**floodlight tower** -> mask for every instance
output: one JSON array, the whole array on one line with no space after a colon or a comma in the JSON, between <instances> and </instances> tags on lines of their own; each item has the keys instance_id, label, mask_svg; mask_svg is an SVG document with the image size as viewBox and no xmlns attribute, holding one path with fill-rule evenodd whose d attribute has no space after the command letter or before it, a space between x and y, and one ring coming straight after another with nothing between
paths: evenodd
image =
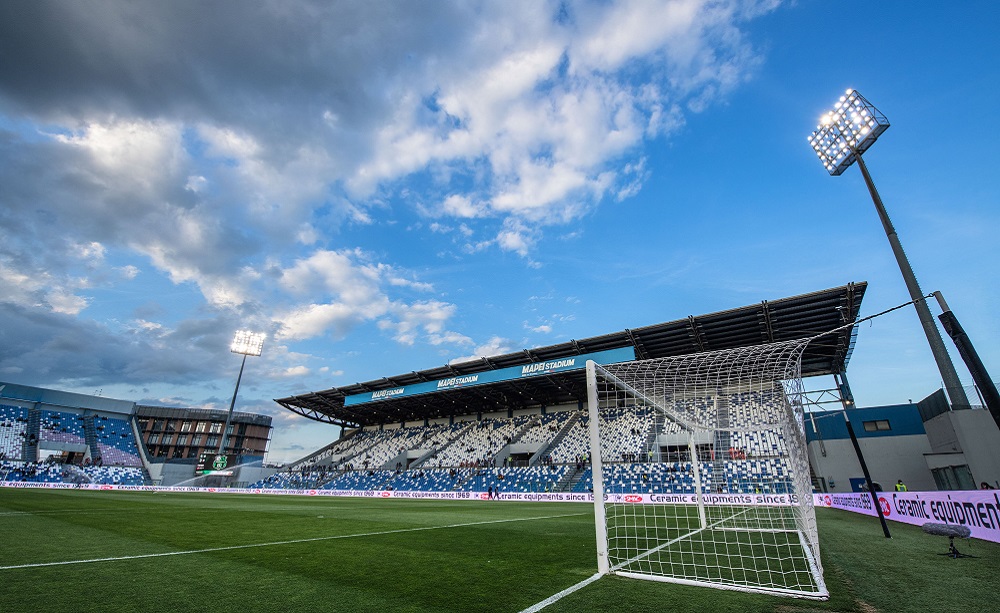
<instances>
[{"instance_id":1,"label":"floodlight tower","mask_svg":"<svg viewBox=\"0 0 1000 613\"><path fill-rule=\"evenodd\" d=\"M856 161L863 176L916 310L953 408L969 408L969 402L922 292L895 230L861 156L890 125L886 117L858 92L849 88L835 104L833 109L822 116L820 124L808 140L831 176L839 176Z\"/></svg>"},{"instance_id":2,"label":"floodlight tower","mask_svg":"<svg viewBox=\"0 0 1000 613\"><path fill-rule=\"evenodd\" d=\"M265 334L257 333L246 330L241 330L236 332L234 339L231 345L231 352L243 355L242 363L229 409L219 448L218 455L223 455L228 439L228 433L241 380L247 356L261 356Z\"/></svg>"}]
</instances>

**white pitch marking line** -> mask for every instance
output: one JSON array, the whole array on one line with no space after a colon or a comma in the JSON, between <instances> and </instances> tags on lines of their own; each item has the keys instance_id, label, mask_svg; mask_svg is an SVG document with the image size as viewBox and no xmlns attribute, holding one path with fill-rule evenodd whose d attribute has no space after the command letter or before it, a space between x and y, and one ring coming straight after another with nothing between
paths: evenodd
<instances>
[{"instance_id":1,"label":"white pitch marking line","mask_svg":"<svg viewBox=\"0 0 1000 613\"><path fill-rule=\"evenodd\" d=\"M575 513L546 516L484 521L454 524L448 525L411 528L374 532L290 540L274 542L239 545L193 550L101 558L4 566L0 566L0 571L33 568L129 560L184 555L213 552L293 544L382 535L484 525L550 519L583 515L587 513Z\"/></svg>"},{"instance_id":2,"label":"white pitch marking line","mask_svg":"<svg viewBox=\"0 0 1000 613\"><path fill-rule=\"evenodd\" d=\"M580 589L601 578L601 573L596 573L590 577L570 587L565 589L534 605L521 611L520 613L535 613L566 596Z\"/></svg>"},{"instance_id":3,"label":"white pitch marking line","mask_svg":"<svg viewBox=\"0 0 1000 613\"><path fill-rule=\"evenodd\" d=\"M0 516L9 517L16 517L25 516L30 517L42 515L60 515L65 514L78 515L108 513L120 513L122 509L108 509L76 510L71 510L27 511L18 511L0 512Z\"/></svg>"}]
</instances>

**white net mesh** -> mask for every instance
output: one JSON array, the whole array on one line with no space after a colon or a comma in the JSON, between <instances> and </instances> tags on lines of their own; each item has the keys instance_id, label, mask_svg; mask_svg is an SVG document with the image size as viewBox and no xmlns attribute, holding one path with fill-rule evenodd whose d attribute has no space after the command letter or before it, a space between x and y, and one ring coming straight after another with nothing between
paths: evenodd
<instances>
[{"instance_id":1,"label":"white net mesh","mask_svg":"<svg viewBox=\"0 0 1000 613\"><path fill-rule=\"evenodd\" d=\"M813 598L825 598L804 436L800 360L808 340L796 341L677 357L588 367L594 496L603 493L606 500L597 510L599 555L606 555L606 572L651 579Z\"/></svg>"}]
</instances>

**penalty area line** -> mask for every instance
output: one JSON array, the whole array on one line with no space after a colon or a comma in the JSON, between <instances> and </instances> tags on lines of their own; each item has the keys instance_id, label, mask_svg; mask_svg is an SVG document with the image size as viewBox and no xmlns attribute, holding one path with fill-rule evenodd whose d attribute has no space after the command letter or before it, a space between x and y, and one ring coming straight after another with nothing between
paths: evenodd
<instances>
[{"instance_id":1,"label":"penalty area line","mask_svg":"<svg viewBox=\"0 0 1000 613\"><path fill-rule=\"evenodd\" d=\"M446 525L409 528L371 532L287 540L263 543L258 543L179 551L111 557L13 565L0 566L0 571L57 566L133 560L140 559L186 555L265 547L363 537L475 526L561 518L583 515L587 513L572 513L555 515L461 523Z\"/></svg>"}]
</instances>

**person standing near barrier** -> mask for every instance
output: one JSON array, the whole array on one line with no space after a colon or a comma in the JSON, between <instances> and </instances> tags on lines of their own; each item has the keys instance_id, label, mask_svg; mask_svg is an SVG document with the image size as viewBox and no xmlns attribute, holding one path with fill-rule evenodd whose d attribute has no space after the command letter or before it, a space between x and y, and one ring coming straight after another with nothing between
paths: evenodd
<instances>
[{"instance_id":1,"label":"person standing near barrier","mask_svg":"<svg viewBox=\"0 0 1000 613\"><path fill-rule=\"evenodd\" d=\"M900 492L904 492L908 491L906 486L901 479L899 480L898 480L895 486L895 491Z\"/></svg>"}]
</instances>

